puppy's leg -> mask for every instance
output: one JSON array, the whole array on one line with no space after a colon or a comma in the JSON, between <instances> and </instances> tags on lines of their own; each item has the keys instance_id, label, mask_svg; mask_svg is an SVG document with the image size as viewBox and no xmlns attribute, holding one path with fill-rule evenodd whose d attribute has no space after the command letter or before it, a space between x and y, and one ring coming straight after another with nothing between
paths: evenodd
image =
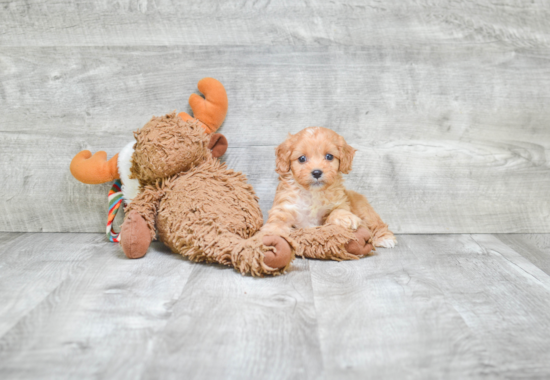
<instances>
[{"instance_id":1,"label":"puppy's leg","mask_svg":"<svg viewBox=\"0 0 550 380\"><path fill-rule=\"evenodd\" d=\"M291 230L291 226L283 223L271 222L268 221L261 229L261 230L266 236L270 235L281 236L287 236L290 234Z\"/></svg>"},{"instance_id":2,"label":"puppy's leg","mask_svg":"<svg viewBox=\"0 0 550 380\"><path fill-rule=\"evenodd\" d=\"M356 192L350 190L346 190L351 207L351 211L361 219L363 224L367 226L371 231L373 235L372 240L376 247L392 248L398 243L393 233L388 229L388 225L384 223L380 217L373 208L364 196Z\"/></svg>"},{"instance_id":3,"label":"puppy's leg","mask_svg":"<svg viewBox=\"0 0 550 380\"><path fill-rule=\"evenodd\" d=\"M275 204L269 212L269 216L266 224L262 227L258 236L262 236L264 246L270 246L276 249L265 253L264 263L272 268L281 268L286 266L294 257L295 245L293 245L290 236L291 229L295 219L295 215L283 204Z\"/></svg>"},{"instance_id":4,"label":"puppy's leg","mask_svg":"<svg viewBox=\"0 0 550 380\"><path fill-rule=\"evenodd\" d=\"M326 219L325 224L333 224L338 225L347 229L354 231L356 231L362 222L361 218L356 215L350 211L341 208L337 208L330 213Z\"/></svg>"},{"instance_id":5,"label":"puppy's leg","mask_svg":"<svg viewBox=\"0 0 550 380\"><path fill-rule=\"evenodd\" d=\"M293 225L296 221L296 213L293 206L288 202L282 202L280 203L276 203L269 212L268 220L261 229L261 231L266 233L266 235L288 236L290 233Z\"/></svg>"}]
</instances>

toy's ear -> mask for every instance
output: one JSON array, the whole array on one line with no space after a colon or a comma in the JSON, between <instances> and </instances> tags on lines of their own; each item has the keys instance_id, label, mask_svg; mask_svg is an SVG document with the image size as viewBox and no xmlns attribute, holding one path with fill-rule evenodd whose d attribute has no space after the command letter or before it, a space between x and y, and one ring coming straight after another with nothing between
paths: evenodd
<instances>
[{"instance_id":1,"label":"toy's ear","mask_svg":"<svg viewBox=\"0 0 550 380\"><path fill-rule=\"evenodd\" d=\"M210 141L208 145L208 149L210 149L214 158L218 158L222 156L226 151L228 146L228 142L226 138L226 137L219 133L215 133L211 135Z\"/></svg>"},{"instance_id":2,"label":"toy's ear","mask_svg":"<svg viewBox=\"0 0 550 380\"><path fill-rule=\"evenodd\" d=\"M291 134L282 144L280 144L276 149L276 172L281 175L290 171L290 167L291 145Z\"/></svg>"},{"instance_id":3,"label":"toy's ear","mask_svg":"<svg viewBox=\"0 0 550 380\"><path fill-rule=\"evenodd\" d=\"M347 174L351 171L353 159L356 151L354 148L347 144L347 143L341 136L340 140L340 144L339 148L340 152L340 165L339 169L342 173Z\"/></svg>"}]
</instances>

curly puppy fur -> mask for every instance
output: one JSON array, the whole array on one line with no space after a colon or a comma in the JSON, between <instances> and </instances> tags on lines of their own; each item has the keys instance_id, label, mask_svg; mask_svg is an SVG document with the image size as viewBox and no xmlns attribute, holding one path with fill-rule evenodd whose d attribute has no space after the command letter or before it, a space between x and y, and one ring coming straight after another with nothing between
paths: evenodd
<instances>
[{"instance_id":1,"label":"curly puppy fur","mask_svg":"<svg viewBox=\"0 0 550 380\"><path fill-rule=\"evenodd\" d=\"M294 135L290 135L276 150L276 171L280 176L273 207L270 211L268 219L262 230L267 233L290 234L296 238L297 230L327 225L338 226L350 231L356 231L360 228L368 228L374 246L391 248L397 243L393 234L372 207L364 196L344 187L342 175L351 171L355 149L348 145L342 136L329 129L320 127L309 127ZM319 245L319 250L310 250L309 257L341 259L351 258L342 252L336 254L325 254ZM311 230L308 234L314 233L334 233L329 231ZM343 240L346 236L340 233L338 241ZM323 240L323 235L318 238Z\"/></svg>"},{"instance_id":2,"label":"curly puppy fur","mask_svg":"<svg viewBox=\"0 0 550 380\"><path fill-rule=\"evenodd\" d=\"M266 234L258 233L263 223L262 215L255 192L242 173L231 170L214 158L210 150L216 148L209 145L209 141L220 142L205 133L197 120L184 121L173 113L162 117L155 117L136 134L135 160L131 169L132 176L140 180L141 191L126 208L127 215L133 211L137 212L146 222L153 240L158 229L159 238L174 251L194 261L215 262L226 265L232 265L243 273L259 276L266 274L280 274L286 270L293 258L282 268L274 269L264 263L265 253L274 249L261 243Z\"/></svg>"}]
</instances>

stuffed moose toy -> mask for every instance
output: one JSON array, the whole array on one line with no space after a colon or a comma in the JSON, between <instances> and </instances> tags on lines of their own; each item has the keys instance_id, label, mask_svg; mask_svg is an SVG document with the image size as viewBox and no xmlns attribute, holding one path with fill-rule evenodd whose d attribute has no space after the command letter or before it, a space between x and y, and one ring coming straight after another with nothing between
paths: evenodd
<instances>
[{"instance_id":1,"label":"stuffed moose toy","mask_svg":"<svg viewBox=\"0 0 550 380\"><path fill-rule=\"evenodd\" d=\"M263 218L255 192L242 173L231 170L218 160L227 150L227 139L222 135L215 132L224 121L229 103L223 84L212 78L205 78L198 82L198 88L205 98L193 93L188 100L195 118L183 112L178 115L174 113L152 119L134 134L135 139L110 160L106 160L106 153L101 151L92 156L90 151L81 151L71 161L71 172L76 179L86 184L100 184L120 178L122 182L122 191L127 204L125 211L126 215L120 231L120 243L127 258L139 258L144 256L157 231L160 240L176 252L194 261L215 262L236 267L242 273L250 273L255 276L283 273L294 257L293 251L286 239L280 236L265 236L258 232L263 224Z\"/></svg>"},{"instance_id":2,"label":"stuffed moose toy","mask_svg":"<svg viewBox=\"0 0 550 380\"><path fill-rule=\"evenodd\" d=\"M225 153L228 143L224 136L215 132L224 121L228 106L226 91L221 83L212 78L205 78L198 82L198 88L205 98L193 93L188 100L195 117L183 112L153 118L134 134L135 139L108 161L106 152L100 151L93 155L87 150L79 152L72 160L70 168L74 178L86 184L101 184L120 178L126 214L119 237L122 248L127 258L142 258L157 235L171 250L192 260L233 266L243 274L249 273L256 276L281 274L288 268L295 255L321 259L346 260L359 258L355 253L371 246L368 237L363 238L341 227L330 225L313 228L294 230L291 236L273 236L260 232L263 220L257 197L243 174L229 169L217 159Z\"/></svg>"}]
</instances>

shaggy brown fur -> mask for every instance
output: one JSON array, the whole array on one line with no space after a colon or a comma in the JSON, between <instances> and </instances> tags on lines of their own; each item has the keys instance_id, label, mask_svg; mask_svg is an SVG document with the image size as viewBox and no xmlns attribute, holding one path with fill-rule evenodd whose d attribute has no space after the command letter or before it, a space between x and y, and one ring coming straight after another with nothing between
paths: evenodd
<instances>
[{"instance_id":1,"label":"shaggy brown fur","mask_svg":"<svg viewBox=\"0 0 550 380\"><path fill-rule=\"evenodd\" d=\"M155 117L141 130L135 133L136 141L134 159L131 171L133 176L139 180L142 186L141 192L126 208L127 215L139 214L147 224L152 240L156 235L157 228L160 240L170 247L173 252L179 253L194 261L215 262L226 265L232 265L243 273L250 273L255 276L267 274L280 274L286 270L293 258L289 259L281 269L267 266L264 259L267 252L273 252L275 248L264 245L265 233L256 234L264 222L255 192L242 173L232 171L213 157L208 144L212 138L204 133L197 121L183 121L173 113L162 117ZM124 246L124 225L121 240Z\"/></svg>"},{"instance_id":2,"label":"shaggy brown fur","mask_svg":"<svg viewBox=\"0 0 550 380\"><path fill-rule=\"evenodd\" d=\"M160 178L166 178L188 170L204 161L210 154L207 146L211 137L205 133L198 120L184 121L174 113L163 116L152 118L147 124L134 134L136 141L131 169L132 177L139 179L141 186L154 182Z\"/></svg>"},{"instance_id":3,"label":"shaggy brown fur","mask_svg":"<svg viewBox=\"0 0 550 380\"><path fill-rule=\"evenodd\" d=\"M318 227L297 229L293 229L290 236L296 249L295 255L303 257L317 259L328 259L337 261L358 259L363 256L370 254L374 250L370 238L370 233L365 229L354 232L341 226L328 224Z\"/></svg>"}]
</instances>

